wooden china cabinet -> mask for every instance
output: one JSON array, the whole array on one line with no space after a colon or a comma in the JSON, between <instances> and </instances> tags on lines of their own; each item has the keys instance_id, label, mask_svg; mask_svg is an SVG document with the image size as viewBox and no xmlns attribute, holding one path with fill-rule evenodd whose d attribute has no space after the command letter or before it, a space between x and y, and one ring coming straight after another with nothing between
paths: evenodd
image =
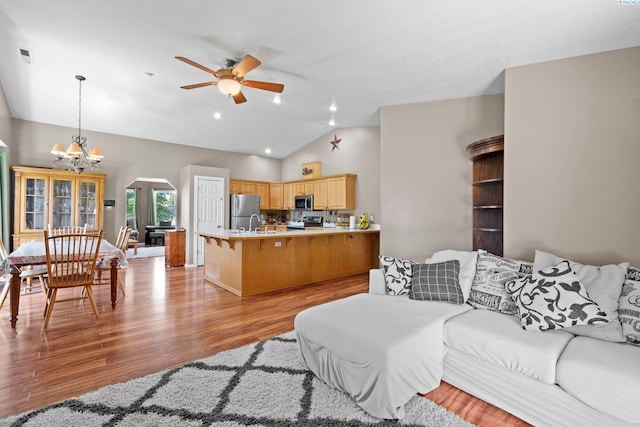
<instances>
[{"instance_id":1,"label":"wooden china cabinet","mask_svg":"<svg viewBox=\"0 0 640 427\"><path fill-rule=\"evenodd\" d=\"M88 230L97 230L103 228L103 199L104 185L106 174L98 173L86 173L78 174L74 171L58 170L54 169L18 166L11 167L14 174L14 199L15 199L13 232L13 250L26 241L43 239L43 231L50 223L52 227L67 226L83 226L86 222Z\"/></svg>"},{"instance_id":2,"label":"wooden china cabinet","mask_svg":"<svg viewBox=\"0 0 640 427\"><path fill-rule=\"evenodd\" d=\"M473 181L472 185L473 201L473 250L482 249L499 256L503 256L503 187L504 165L504 135L499 135L470 143L466 148L467 153L473 162Z\"/></svg>"}]
</instances>

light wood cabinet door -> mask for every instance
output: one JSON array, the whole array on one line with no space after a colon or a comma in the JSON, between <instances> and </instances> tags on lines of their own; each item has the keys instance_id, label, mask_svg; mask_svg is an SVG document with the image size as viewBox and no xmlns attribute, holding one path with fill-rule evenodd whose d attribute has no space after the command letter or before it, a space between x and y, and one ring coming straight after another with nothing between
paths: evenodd
<instances>
[{"instance_id":1,"label":"light wood cabinet door","mask_svg":"<svg viewBox=\"0 0 640 427\"><path fill-rule=\"evenodd\" d=\"M279 183L270 183L270 203L269 209L280 210L284 209L283 188L283 184Z\"/></svg>"},{"instance_id":2,"label":"light wood cabinet door","mask_svg":"<svg viewBox=\"0 0 640 427\"><path fill-rule=\"evenodd\" d=\"M270 208L270 184L266 182L255 183L255 188L257 193L260 197L260 209L266 210Z\"/></svg>"},{"instance_id":3,"label":"light wood cabinet door","mask_svg":"<svg viewBox=\"0 0 640 427\"><path fill-rule=\"evenodd\" d=\"M314 188L313 192L314 196L314 209L316 210L329 209L328 200L328 180L317 180L313 182Z\"/></svg>"},{"instance_id":4,"label":"light wood cabinet door","mask_svg":"<svg viewBox=\"0 0 640 427\"><path fill-rule=\"evenodd\" d=\"M295 195L313 195L314 193L314 182L312 181L298 181L296 182L295 183Z\"/></svg>"},{"instance_id":5,"label":"light wood cabinet door","mask_svg":"<svg viewBox=\"0 0 640 427\"><path fill-rule=\"evenodd\" d=\"M16 201L14 213L13 248L17 248L21 243L31 240L43 240L43 231L50 223L53 227L68 226L82 226L86 223L88 229L93 230L101 229L103 225L103 207L105 174L91 173L86 172L79 175L74 171L68 171L44 168L14 166L14 193Z\"/></svg>"},{"instance_id":6,"label":"light wood cabinet door","mask_svg":"<svg viewBox=\"0 0 640 427\"><path fill-rule=\"evenodd\" d=\"M239 184L239 193L242 194L256 195L257 193L255 185L255 183L250 181L240 181Z\"/></svg>"},{"instance_id":7,"label":"light wood cabinet door","mask_svg":"<svg viewBox=\"0 0 640 427\"><path fill-rule=\"evenodd\" d=\"M355 209L355 175L347 175L328 179L327 193L328 205L329 209Z\"/></svg>"},{"instance_id":8,"label":"light wood cabinet door","mask_svg":"<svg viewBox=\"0 0 640 427\"><path fill-rule=\"evenodd\" d=\"M240 182L237 180L233 180L232 178L229 183L229 193L232 194L238 194L240 191Z\"/></svg>"},{"instance_id":9,"label":"light wood cabinet door","mask_svg":"<svg viewBox=\"0 0 640 427\"><path fill-rule=\"evenodd\" d=\"M295 183L284 183L283 186L283 209L287 210L291 210L295 209L295 199L294 201L295 193Z\"/></svg>"}]
</instances>

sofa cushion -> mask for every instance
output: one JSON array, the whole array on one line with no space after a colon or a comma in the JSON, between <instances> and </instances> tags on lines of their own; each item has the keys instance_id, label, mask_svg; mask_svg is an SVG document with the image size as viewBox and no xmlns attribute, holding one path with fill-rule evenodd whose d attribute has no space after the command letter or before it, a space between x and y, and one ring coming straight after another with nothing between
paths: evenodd
<instances>
[{"instance_id":1,"label":"sofa cushion","mask_svg":"<svg viewBox=\"0 0 640 427\"><path fill-rule=\"evenodd\" d=\"M619 316L622 327L622 333L628 344L640 345L640 269L633 267L629 267L623 287L619 302Z\"/></svg>"},{"instance_id":2,"label":"sofa cushion","mask_svg":"<svg viewBox=\"0 0 640 427\"><path fill-rule=\"evenodd\" d=\"M475 274L478 254L477 251L442 250L435 253L430 257L432 258L426 260L425 263L435 263L450 260L458 260L460 264L459 278L459 282L465 302L469 299L471 288Z\"/></svg>"},{"instance_id":3,"label":"sofa cushion","mask_svg":"<svg viewBox=\"0 0 640 427\"><path fill-rule=\"evenodd\" d=\"M479 250L476 266L476 272L474 277L468 302L474 307L479 308L493 310L508 314L516 314L517 310L514 302L509 295L504 286L507 281L511 280L531 274L532 263L518 260L514 260L494 255L483 250Z\"/></svg>"},{"instance_id":4,"label":"sofa cushion","mask_svg":"<svg viewBox=\"0 0 640 427\"><path fill-rule=\"evenodd\" d=\"M505 286L516 304L522 327L527 330L545 331L579 325L586 325L605 324L609 320L606 313L590 298L584 286L573 271L568 261L564 261L558 264L536 272L531 276L507 282Z\"/></svg>"},{"instance_id":5,"label":"sofa cushion","mask_svg":"<svg viewBox=\"0 0 640 427\"><path fill-rule=\"evenodd\" d=\"M558 362L557 371L557 382L565 391L594 408L608 414L631 422L640 423L640 412L638 402L640 402L640 348L619 343L613 343L587 337L576 337L567 346Z\"/></svg>"},{"instance_id":6,"label":"sofa cushion","mask_svg":"<svg viewBox=\"0 0 640 427\"><path fill-rule=\"evenodd\" d=\"M614 342L623 342L622 328L618 316L619 299L629 264L623 263L616 265L595 266L582 264L569 260L570 265L580 280L584 285L590 297L609 316L609 322L603 325L583 326L573 326L565 330L578 335L582 335ZM536 249L533 270L538 271L566 260L567 259Z\"/></svg>"},{"instance_id":7,"label":"sofa cushion","mask_svg":"<svg viewBox=\"0 0 640 427\"><path fill-rule=\"evenodd\" d=\"M409 298L415 300L448 302L458 304L464 304L464 297L459 282L459 278L460 264L458 260L451 260L438 263L418 264L413 265L412 282Z\"/></svg>"},{"instance_id":8,"label":"sofa cushion","mask_svg":"<svg viewBox=\"0 0 640 427\"><path fill-rule=\"evenodd\" d=\"M414 261L386 256L380 256L379 258L381 266L384 272L387 295L408 295L411 287L412 271L412 266L417 263Z\"/></svg>"},{"instance_id":9,"label":"sofa cushion","mask_svg":"<svg viewBox=\"0 0 640 427\"><path fill-rule=\"evenodd\" d=\"M444 341L447 346L489 363L496 364L504 368L549 384L555 383L556 373L556 362L568 342L572 339L573 335L560 330L541 332L526 331L521 328L517 317L488 310L472 310L445 321L444 329Z\"/></svg>"}]
</instances>

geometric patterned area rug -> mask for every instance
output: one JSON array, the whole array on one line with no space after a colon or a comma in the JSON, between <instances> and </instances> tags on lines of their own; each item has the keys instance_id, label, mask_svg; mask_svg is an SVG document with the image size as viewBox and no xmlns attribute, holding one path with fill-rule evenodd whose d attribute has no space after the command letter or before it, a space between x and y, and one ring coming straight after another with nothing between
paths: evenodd
<instances>
[{"instance_id":1,"label":"geometric patterned area rug","mask_svg":"<svg viewBox=\"0 0 640 427\"><path fill-rule=\"evenodd\" d=\"M350 396L328 386L312 374L298 359L295 335L292 331L273 338L216 354L206 359L187 364L181 367L121 383L107 386L74 399L70 399L38 410L8 417L0 421L0 426L45 426L49 427L96 426L213 426L217 427L264 426L444 426L466 427L470 424L427 399L417 395L405 405L406 415L402 420L384 420L372 417L357 406Z\"/></svg>"}]
</instances>

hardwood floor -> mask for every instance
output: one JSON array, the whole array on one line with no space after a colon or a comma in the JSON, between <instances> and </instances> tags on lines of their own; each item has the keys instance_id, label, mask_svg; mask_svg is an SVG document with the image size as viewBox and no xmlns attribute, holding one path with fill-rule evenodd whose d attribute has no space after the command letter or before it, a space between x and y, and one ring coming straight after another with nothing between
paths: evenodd
<instances>
[{"instance_id":1,"label":"hardwood floor","mask_svg":"<svg viewBox=\"0 0 640 427\"><path fill-rule=\"evenodd\" d=\"M41 293L22 296L17 330L10 329L8 303L0 312L0 357L5 367L0 378L0 417L34 409L88 392L105 385L117 383L181 365L212 354L292 330L294 316L305 308L358 293L367 292L369 279L366 274L345 279L328 281L306 287L241 298L215 286L203 283L203 268L179 268L165 269L163 257L130 260L126 275L126 296L119 295L119 302L115 309L110 306L109 286L93 287L100 318L96 320L88 303L73 301L56 304L47 331L42 330L44 297ZM521 420L447 384L443 384L426 396L478 426L527 426Z\"/></svg>"}]
</instances>

